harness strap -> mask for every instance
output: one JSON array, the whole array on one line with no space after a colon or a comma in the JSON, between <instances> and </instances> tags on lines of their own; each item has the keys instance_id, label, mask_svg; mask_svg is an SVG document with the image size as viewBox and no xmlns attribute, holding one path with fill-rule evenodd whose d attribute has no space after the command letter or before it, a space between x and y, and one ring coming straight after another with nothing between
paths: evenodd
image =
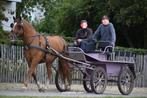
<instances>
[{"instance_id":1,"label":"harness strap","mask_svg":"<svg viewBox=\"0 0 147 98\"><path fill-rule=\"evenodd\" d=\"M44 37L45 40L46 50L49 46L50 48L50 45L47 37L45 35Z\"/></svg>"},{"instance_id":2,"label":"harness strap","mask_svg":"<svg viewBox=\"0 0 147 98\"><path fill-rule=\"evenodd\" d=\"M45 52L49 52L47 50L39 46L35 45L30 45L26 47L29 48L35 48Z\"/></svg>"},{"instance_id":3,"label":"harness strap","mask_svg":"<svg viewBox=\"0 0 147 98\"><path fill-rule=\"evenodd\" d=\"M50 54L58 57L62 57L62 53L58 52L50 46L48 39L46 36L43 36L45 40L45 42L46 48L43 48L37 45L26 45L25 44L24 49L28 50L27 49L31 48L35 48L40 50L48 54ZM35 35L34 37L36 37ZM46 57L46 54L45 55Z\"/></svg>"}]
</instances>

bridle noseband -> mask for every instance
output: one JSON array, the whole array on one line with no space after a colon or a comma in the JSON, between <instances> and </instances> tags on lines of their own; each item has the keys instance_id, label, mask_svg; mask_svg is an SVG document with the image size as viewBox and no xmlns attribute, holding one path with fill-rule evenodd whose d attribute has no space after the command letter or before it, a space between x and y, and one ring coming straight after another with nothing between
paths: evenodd
<instances>
[{"instance_id":1,"label":"bridle noseband","mask_svg":"<svg viewBox=\"0 0 147 98\"><path fill-rule=\"evenodd\" d=\"M13 27L11 31L12 34L15 39L18 39L18 37L22 37L24 34L24 30L22 21L19 25L18 24L17 22L15 22ZM19 31L15 32L15 30L13 29L15 29L17 25L19 26ZM18 27L17 26L17 28L18 28Z\"/></svg>"}]
</instances>

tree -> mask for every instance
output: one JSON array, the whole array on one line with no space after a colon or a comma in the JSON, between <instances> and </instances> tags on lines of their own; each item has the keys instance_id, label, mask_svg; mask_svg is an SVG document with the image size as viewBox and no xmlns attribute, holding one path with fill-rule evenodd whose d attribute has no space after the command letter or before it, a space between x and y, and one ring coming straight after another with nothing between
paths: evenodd
<instances>
[{"instance_id":1,"label":"tree","mask_svg":"<svg viewBox=\"0 0 147 98\"><path fill-rule=\"evenodd\" d=\"M145 0L140 1L140 0L109 0L110 1L109 4L113 13L113 18L117 27L119 32L118 36L119 38L123 36L120 35L124 35L124 38L126 38L126 42L128 43L125 43L124 39L120 40L118 40L118 43L126 44L129 43L129 45L127 46L134 47L138 47L136 48L143 47L145 48L142 43L143 43L147 42L144 40L147 38L144 38L146 30L145 32L145 30L147 26L147 10L146 4L147 6L147 1Z\"/></svg>"},{"instance_id":2,"label":"tree","mask_svg":"<svg viewBox=\"0 0 147 98\"><path fill-rule=\"evenodd\" d=\"M38 30L38 31L43 32L55 34L60 34L66 36L73 36L76 31L79 27L79 24L80 20L84 19L88 20L90 28L91 27L95 32L95 30L100 23L101 18L104 14L109 16L111 21L114 25L116 29L117 35L117 45L122 46L130 47L143 48L147 48L147 36L146 32L147 24L147 0L141 0L143 1L137 0L23 0L23 1L18 7L19 10L21 6L22 10L17 12L19 12L19 13L24 11L24 9L31 7L38 3L44 7L46 11L45 14L45 19L35 25Z\"/></svg>"}]
</instances>

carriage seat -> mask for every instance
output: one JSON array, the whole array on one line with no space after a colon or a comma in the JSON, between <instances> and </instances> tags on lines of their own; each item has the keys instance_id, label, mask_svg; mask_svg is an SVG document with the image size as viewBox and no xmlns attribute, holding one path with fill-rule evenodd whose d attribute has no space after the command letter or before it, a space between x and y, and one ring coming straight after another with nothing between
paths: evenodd
<instances>
[{"instance_id":1,"label":"carriage seat","mask_svg":"<svg viewBox=\"0 0 147 98\"><path fill-rule=\"evenodd\" d=\"M114 45L112 43L108 42L107 42L102 41L98 42L98 44L96 48L96 51L99 51L107 55L107 59L109 60L113 51L114 51Z\"/></svg>"},{"instance_id":2,"label":"carriage seat","mask_svg":"<svg viewBox=\"0 0 147 98\"><path fill-rule=\"evenodd\" d=\"M101 42L103 41L99 42L96 46L96 49L93 51L87 51L87 53L109 53L113 52L114 48L112 44L109 42Z\"/></svg>"}]
</instances>

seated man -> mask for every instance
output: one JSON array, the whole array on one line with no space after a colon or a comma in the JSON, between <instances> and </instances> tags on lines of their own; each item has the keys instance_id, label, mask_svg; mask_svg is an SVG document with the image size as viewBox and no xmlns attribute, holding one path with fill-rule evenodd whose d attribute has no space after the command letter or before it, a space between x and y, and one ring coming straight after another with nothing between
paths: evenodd
<instances>
[{"instance_id":1,"label":"seated man","mask_svg":"<svg viewBox=\"0 0 147 98\"><path fill-rule=\"evenodd\" d=\"M90 43L91 41L93 32L92 29L88 28L88 25L86 20L82 20L80 24L80 28L81 27L76 33L76 41L75 42L76 46L80 47L84 52L85 50L85 52L90 50L93 49L93 45L89 45L92 43Z\"/></svg>"},{"instance_id":2,"label":"seated man","mask_svg":"<svg viewBox=\"0 0 147 98\"><path fill-rule=\"evenodd\" d=\"M109 20L108 16L103 16L102 19L102 25L101 23L95 32L92 38L93 38L93 39L96 44L97 40L99 40L100 44L99 42L98 48L102 50L103 52L105 48L105 47L110 46L114 47L115 46L116 38L115 30L113 24L109 22ZM108 48L110 52L112 51L112 48Z\"/></svg>"}]
</instances>

